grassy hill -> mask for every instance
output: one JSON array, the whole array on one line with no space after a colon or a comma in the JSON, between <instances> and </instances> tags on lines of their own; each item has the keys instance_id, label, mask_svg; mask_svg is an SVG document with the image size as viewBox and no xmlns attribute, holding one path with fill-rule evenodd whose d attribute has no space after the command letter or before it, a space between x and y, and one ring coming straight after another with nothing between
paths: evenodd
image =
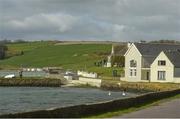
<instances>
[{"instance_id":1,"label":"grassy hill","mask_svg":"<svg viewBox=\"0 0 180 119\"><path fill-rule=\"evenodd\" d=\"M22 66L31 67L37 67L56 66L61 66L65 68L77 69L78 68L90 67L94 65L94 62L101 59L105 57L104 53L108 53L111 49L111 45L105 44L106 45L98 44L85 44L79 45L81 44L67 45L54 45L53 43L43 42L44 43L39 42L35 42L35 43L12 44L8 45L9 52L12 53L16 53L22 51L24 52L24 55L20 55L9 58L5 60L0 61L0 67L18 67Z\"/></svg>"},{"instance_id":2,"label":"grassy hill","mask_svg":"<svg viewBox=\"0 0 180 119\"><path fill-rule=\"evenodd\" d=\"M37 41L38 42L34 42L20 43L15 43L9 44L7 45L8 49L7 53L6 53L8 58L9 57L20 55L22 51L25 52L26 52L37 49L38 48L40 48L48 46L55 44L55 42L48 42L50 41L45 42L41 42Z\"/></svg>"},{"instance_id":3,"label":"grassy hill","mask_svg":"<svg viewBox=\"0 0 180 119\"><path fill-rule=\"evenodd\" d=\"M7 45L8 47L8 54L14 56L4 60L0 60L0 68L4 69L12 69L21 67L53 67L53 66L57 67L61 67L65 69L69 69L76 70L85 69L85 70L99 73L101 75L107 76L111 76L112 74L112 70L114 69L118 69L120 73L122 70L119 68L108 68L98 67L94 66L94 62L95 62L99 61L107 57L111 50L111 44L102 44L98 43L94 44L67 44L63 45L59 44L58 46L55 42L32 42L28 43L12 44ZM23 55L15 55L23 51Z\"/></svg>"}]
</instances>

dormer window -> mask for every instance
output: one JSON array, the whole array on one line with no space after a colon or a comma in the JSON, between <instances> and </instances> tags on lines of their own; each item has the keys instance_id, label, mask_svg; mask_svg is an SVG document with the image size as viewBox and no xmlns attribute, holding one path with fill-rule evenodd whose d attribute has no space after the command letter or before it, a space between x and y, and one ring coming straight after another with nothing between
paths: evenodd
<instances>
[{"instance_id":1,"label":"dormer window","mask_svg":"<svg viewBox=\"0 0 180 119\"><path fill-rule=\"evenodd\" d=\"M165 66L166 65L166 61L164 60L159 60L158 62L158 66Z\"/></svg>"},{"instance_id":2,"label":"dormer window","mask_svg":"<svg viewBox=\"0 0 180 119\"><path fill-rule=\"evenodd\" d=\"M133 60L130 60L130 64L129 75L131 77L136 77L137 75L137 68L136 70L137 66L137 61Z\"/></svg>"},{"instance_id":3,"label":"dormer window","mask_svg":"<svg viewBox=\"0 0 180 119\"><path fill-rule=\"evenodd\" d=\"M137 62L135 60L131 60L130 63L130 67L137 67Z\"/></svg>"}]
</instances>

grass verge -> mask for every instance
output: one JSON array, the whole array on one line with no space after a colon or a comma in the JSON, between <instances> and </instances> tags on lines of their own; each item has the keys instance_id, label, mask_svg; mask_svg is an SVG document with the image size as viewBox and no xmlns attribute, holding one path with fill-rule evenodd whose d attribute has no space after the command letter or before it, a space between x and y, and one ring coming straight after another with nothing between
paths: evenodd
<instances>
[{"instance_id":1,"label":"grass verge","mask_svg":"<svg viewBox=\"0 0 180 119\"><path fill-rule=\"evenodd\" d=\"M162 103L170 101L174 99L179 99L180 98L180 94L177 95L169 98L167 98L157 101L154 102L149 104L144 104L140 106L136 107L135 107L124 109L119 110L106 113L95 115L87 117L84 118L109 118L123 115L124 114L140 110L153 106L156 106Z\"/></svg>"}]
</instances>

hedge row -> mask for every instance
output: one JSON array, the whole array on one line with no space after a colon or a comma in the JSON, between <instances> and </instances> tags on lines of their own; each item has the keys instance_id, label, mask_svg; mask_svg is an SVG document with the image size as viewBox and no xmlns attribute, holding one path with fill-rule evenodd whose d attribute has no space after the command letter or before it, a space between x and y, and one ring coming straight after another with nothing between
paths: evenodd
<instances>
[{"instance_id":1,"label":"hedge row","mask_svg":"<svg viewBox=\"0 0 180 119\"><path fill-rule=\"evenodd\" d=\"M158 92L150 93L131 98L121 99L110 101L93 104L76 105L76 106L65 107L48 110L42 110L29 112L12 114L2 115L1 114L0 118L72 118L70 117L76 118L74 117L78 118L87 116L92 115L109 112L109 111L113 111L117 110L122 109L139 106L143 104L147 104L161 99L170 97L175 95L180 94L180 89L178 90L166 91L162 92Z\"/></svg>"}]
</instances>

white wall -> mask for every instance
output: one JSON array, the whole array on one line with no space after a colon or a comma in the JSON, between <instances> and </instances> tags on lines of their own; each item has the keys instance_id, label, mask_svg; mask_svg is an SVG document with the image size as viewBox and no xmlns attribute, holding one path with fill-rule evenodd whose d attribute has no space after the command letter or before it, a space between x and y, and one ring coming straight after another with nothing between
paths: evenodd
<instances>
[{"instance_id":1,"label":"white wall","mask_svg":"<svg viewBox=\"0 0 180 119\"><path fill-rule=\"evenodd\" d=\"M127 52L127 54L125 54L125 80L131 82L136 82L141 81L141 68L142 62L141 64L142 59L141 55L137 49L134 44L133 44ZM135 77L131 77L130 74L130 61L132 60L136 60L137 62L137 75Z\"/></svg>"},{"instance_id":2,"label":"white wall","mask_svg":"<svg viewBox=\"0 0 180 119\"><path fill-rule=\"evenodd\" d=\"M99 79L89 78L79 77L79 81L82 83L91 85L92 86L100 87L101 85L101 81L103 80Z\"/></svg>"},{"instance_id":3,"label":"white wall","mask_svg":"<svg viewBox=\"0 0 180 119\"><path fill-rule=\"evenodd\" d=\"M174 65L172 64L168 58L164 53L165 52L161 52L157 57L153 63L152 62L151 69L151 82L173 82L174 78ZM158 80L158 71L165 71L166 73L166 80ZM165 60L166 62L166 66L158 66L158 61L160 60Z\"/></svg>"},{"instance_id":4,"label":"white wall","mask_svg":"<svg viewBox=\"0 0 180 119\"><path fill-rule=\"evenodd\" d=\"M73 76L69 76L67 75L63 77L68 80L73 80Z\"/></svg>"},{"instance_id":5,"label":"white wall","mask_svg":"<svg viewBox=\"0 0 180 119\"><path fill-rule=\"evenodd\" d=\"M174 79L174 83L180 83L180 77L177 78L176 76Z\"/></svg>"},{"instance_id":6,"label":"white wall","mask_svg":"<svg viewBox=\"0 0 180 119\"><path fill-rule=\"evenodd\" d=\"M80 76L92 78L97 78L98 77L97 73L92 72L88 73L90 72L81 71L79 71L77 72L78 76Z\"/></svg>"}]
</instances>

